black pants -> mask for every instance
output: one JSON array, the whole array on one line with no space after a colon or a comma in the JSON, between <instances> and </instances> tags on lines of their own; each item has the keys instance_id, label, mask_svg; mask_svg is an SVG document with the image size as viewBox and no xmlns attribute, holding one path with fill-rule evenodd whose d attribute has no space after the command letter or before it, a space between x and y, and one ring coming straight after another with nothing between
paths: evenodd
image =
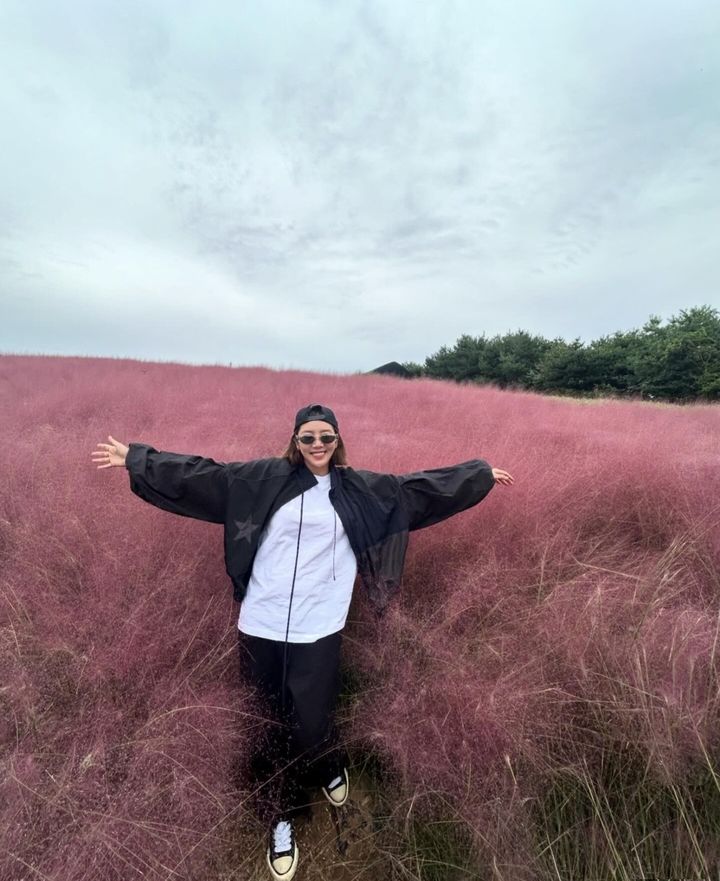
<instances>
[{"instance_id":1,"label":"black pants","mask_svg":"<svg viewBox=\"0 0 720 881\"><path fill-rule=\"evenodd\" d=\"M270 722L264 735L256 742L251 759L251 769L256 797L256 808L261 819L268 822L277 817L297 814L309 802L306 787L326 785L341 772L346 762L345 752L338 747L334 713L340 685L340 661L341 631L309 643L287 643L284 702L282 691L285 643L239 633L240 670L256 688Z\"/></svg>"}]
</instances>

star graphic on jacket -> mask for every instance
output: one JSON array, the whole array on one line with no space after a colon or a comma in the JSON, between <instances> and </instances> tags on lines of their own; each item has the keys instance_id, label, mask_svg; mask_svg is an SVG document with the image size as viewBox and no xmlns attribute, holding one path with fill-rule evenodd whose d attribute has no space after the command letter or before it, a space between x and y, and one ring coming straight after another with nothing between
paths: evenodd
<instances>
[{"instance_id":1,"label":"star graphic on jacket","mask_svg":"<svg viewBox=\"0 0 720 881\"><path fill-rule=\"evenodd\" d=\"M244 521L238 520L233 520L237 528L237 532L233 539L238 540L244 539L251 543L253 532L258 529L260 524L257 524L252 521L252 517Z\"/></svg>"}]
</instances>

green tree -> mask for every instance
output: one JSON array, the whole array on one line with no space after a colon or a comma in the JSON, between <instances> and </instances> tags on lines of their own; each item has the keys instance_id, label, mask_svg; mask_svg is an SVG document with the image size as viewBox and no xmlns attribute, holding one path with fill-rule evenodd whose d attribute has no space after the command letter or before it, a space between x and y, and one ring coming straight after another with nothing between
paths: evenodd
<instances>
[{"instance_id":1,"label":"green tree","mask_svg":"<svg viewBox=\"0 0 720 881\"><path fill-rule=\"evenodd\" d=\"M438 378L446 378L460 381L477 379L479 375L479 357L486 343L484 335L477 338L467 334L460 336L452 349L444 346L434 354L426 358L424 369L426 375Z\"/></svg>"},{"instance_id":2,"label":"green tree","mask_svg":"<svg viewBox=\"0 0 720 881\"><path fill-rule=\"evenodd\" d=\"M413 374L462 381L494 382L502 386L517 385L548 391L584 393L638 393L659 398L684 399L701 397L716 400L720 397L720 313L708 305L681 311L664 325L659 317L652 315L641 329L615 333L598 339L585 346L578 338L569 343L560 338L550 341L522 330L492 337L461 335L453 347L443 346L421 365L410 362L405 365Z\"/></svg>"},{"instance_id":3,"label":"green tree","mask_svg":"<svg viewBox=\"0 0 720 881\"><path fill-rule=\"evenodd\" d=\"M602 337L592 342L588 348L592 363L591 370L594 390L626 392L635 390L639 388L637 376L633 364L633 356L638 346L638 331L633 330L628 332L616 332L609 336Z\"/></svg>"},{"instance_id":4,"label":"green tree","mask_svg":"<svg viewBox=\"0 0 720 881\"><path fill-rule=\"evenodd\" d=\"M540 362L536 371L533 384L536 389L547 391L561 391L588 392L594 388L592 369L592 355L578 338L569 344L560 338L556 338L551 343Z\"/></svg>"},{"instance_id":5,"label":"green tree","mask_svg":"<svg viewBox=\"0 0 720 881\"><path fill-rule=\"evenodd\" d=\"M531 386L541 359L552 344L541 336L535 336L523 330L518 330L513 333L508 333L502 336L498 335L488 341L479 356L479 369L481 377L486 380L496 382L501 386L514 385Z\"/></svg>"},{"instance_id":6,"label":"green tree","mask_svg":"<svg viewBox=\"0 0 720 881\"><path fill-rule=\"evenodd\" d=\"M424 374L424 370L423 365L417 362L409 361L407 362L401 362L403 366L413 378L420 377Z\"/></svg>"},{"instance_id":7,"label":"green tree","mask_svg":"<svg viewBox=\"0 0 720 881\"><path fill-rule=\"evenodd\" d=\"M639 387L644 394L673 399L704 397L716 400L720 394L720 312L709 306L701 306L682 311L664 326L658 316L651 316L642 329L633 361Z\"/></svg>"}]
</instances>

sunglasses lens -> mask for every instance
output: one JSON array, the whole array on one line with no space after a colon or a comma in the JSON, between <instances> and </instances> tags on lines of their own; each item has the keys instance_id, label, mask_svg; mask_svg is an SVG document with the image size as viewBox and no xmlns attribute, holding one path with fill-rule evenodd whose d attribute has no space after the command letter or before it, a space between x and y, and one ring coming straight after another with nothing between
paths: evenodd
<instances>
[{"instance_id":1,"label":"sunglasses lens","mask_svg":"<svg viewBox=\"0 0 720 881\"><path fill-rule=\"evenodd\" d=\"M314 436L310 435L303 435L298 437L299 442L305 445L311 445L315 440ZM328 434L320 435L319 439L323 444L327 444L331 443L336 440L336 435Z\"/></svg>"}]
</instances>

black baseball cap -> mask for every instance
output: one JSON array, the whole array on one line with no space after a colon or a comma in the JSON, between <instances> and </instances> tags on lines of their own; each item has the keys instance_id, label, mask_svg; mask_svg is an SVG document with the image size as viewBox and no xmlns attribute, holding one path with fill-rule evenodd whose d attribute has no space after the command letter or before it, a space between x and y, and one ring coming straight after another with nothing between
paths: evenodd
<instances>
[{"instance_id":1,"label":"black baseball cap","mask_svg":"<svg viewBox=\"0 0 720 881\"><path fill-rule=\"evenodd\" d=\"M330 424L339 432L338 423L335 415L332 410L320 404L311 404L297 411L294 432L303 424L310 421L324 421Z\"/></svg>"}]
</instances>

